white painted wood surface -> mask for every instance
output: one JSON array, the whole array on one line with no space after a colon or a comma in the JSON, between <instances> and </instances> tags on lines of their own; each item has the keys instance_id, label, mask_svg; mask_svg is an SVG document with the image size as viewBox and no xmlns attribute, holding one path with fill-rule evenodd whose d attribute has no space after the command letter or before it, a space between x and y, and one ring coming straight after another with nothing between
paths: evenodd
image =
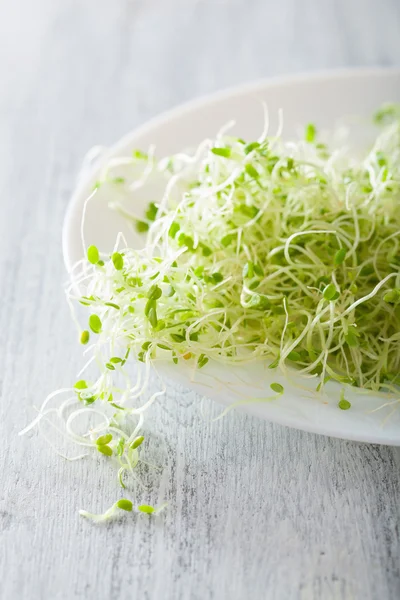
<instances>
[{"instance_id":1,"label":"white painted wood surface","mask_svg":"<svg viewBox=\"0 0 400 600\"><path fill-rule=\"evenodd\" d=\"M104 460L67 463L56 457L40 438L17 438L17 431L34 415L31 404L38 404L49 391L73 380L80 363L80 353L60 286L65 277L60 242L62 220L84 152L95 143L110 143L148 118L180 102L226 86L264 76L322 68L356 65L400 64L400 5L397 0L282 0L270 3L264 0L3 0L0 4L0 412L1 439L0 597L5 600L107 599L180 600L314 600L397 600L400 596L400 449L356 444L293 431L256 420L237 412L211 425L202 415L197 396L172 385L165 400L155 407L148 427L167 442L168 456L157 496L170 502L167 512L158 519L130 517L105 527L94 526L77 516L81 507L102 511L121 494Z\"/></svg>"}]
</instances>

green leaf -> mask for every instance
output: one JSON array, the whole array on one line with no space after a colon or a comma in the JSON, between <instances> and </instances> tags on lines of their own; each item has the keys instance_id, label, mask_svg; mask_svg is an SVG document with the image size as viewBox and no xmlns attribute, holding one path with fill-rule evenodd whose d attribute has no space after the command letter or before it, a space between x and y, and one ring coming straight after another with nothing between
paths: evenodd
<instances>
[{"instance_id":1,"label":"green leaf","mask_svg":"<svg viewBox=\"0 0 400 600\"><path fill-rule=\"evenodd\" d=\"M270 386L271 390L279 394L283 394L284 390L283 386L281 384L277 383L272 383Z\"/></svg>"},{"instance_id":2,"label":"green leaf","mask_svg":"<svg viewBox=\"0 0 400 600\"><path fill-rule=\"evenodd\" d=\"M257 170L249 163L245 166L246 173L251 177L255 179L259 178L259 174Z\"/></svg>"},{"instance_id":3,"label":"green leaf","mask_svg":"<svg viewBox=\"0 0 400 600\"><path fill-rule=\"evenodd\" d=\"M345 340L348 346L351 347L357 347L359 344L357 335L358 336L359 335L357 330L353 327L349 327L347 334L345 336Z\"/></svg>"},{"instance_id":4,"label":"green leaf","mask_svg":"<svg viewBox=\"0 0 400 600\"><path fill-rule=\"evenodd\" d=\"M153 328L155 328L157 325L158 321L156 309L155 307L153 308L154 307L150 308L148 315L148 319Z\"/></svg>"},{"instance_id":5,"label":"green leaf","mask_svg":"<svg viewBox=\"0 0 400 600\"><path fill-rule=\"evenodd\" d=\"M144 312L146 317L147 316L148 318L149 313L152 308L156 309L156 301L152 299L149 299L146 304L145 307Z\"/></svg>"},{"instance_id":6,"label":"green leaf","mask_svg":"<svg viewBox=\"0 0 400 600\"><path fill-rule=\"evenodd\" d=\"M294 162L293 158L289 157L288 159L287 157L287 170L289 171L293 170L294 166Z\"/></svg>"},{"instance_id":7,"label":"green leaf","mask_svg":"<svg viewBox=\"0 0 400 600\"><path fill-rule=\"evenodd\" d=\"M335 286L332 282L324 289L323 296L327 301L332 301L338 297L338 295L339 295Z\"/></svg>"},{"instance_id":8,"label":"green leaf","mask_svg":"<svg viewBox=\"0 0 400 600\"><path fill-rule=\"evenodd\" d=\"M84 380L80 380L75 383L74 388L80 390L89 388L88 387L87 382Z\"/></svg>"},{"instance_id":9,"label":"green leaf","mask_svg":"<svg viewBox=\"0 0 400 600\"><path fill-rule=\"evenodd\" d=\"M98 396L90 396L86 397L81 394L79 394L79 399L85 403L83 404L90 405L92 404L96 401L97 397Z\"/></svg>"},{"instance_id":10,"label":"green leaf","mask_svg":"<svg viewBox=\"0 0 400 600\"><path fill-rule=\"evenodd\" d=\"M154 513L155 510L154 507L153 507L149 505L139 505L138 508L139 511L146 514L150 514Z\"/></svg>"},{"instance_id":11,"label":"green leaf","mask_svg":"<svg viewBox=\"0 0 400 600\"><path fill-rule=\"evenodd\" d=\"M130 445L130 448L134 450L138 448L143 442L145 438L143 437L145 436L140 436L136 438L135 439Z\"/></svg>"},{"instance_id":12,"label":"green leaf","mask_svg":"<svg viewBox=\"0 0 400 600\"><path fill-rule=\"evenodd\" d=\"M147 160L148 158L148 154L143 152L139 150L134 150L132 153L133 158L134 158L138 160Z\"/></svg>"},{"instance_id":13,"label":"green leaf","mask_svg":"<svg viewBox=\"0 0 400 600\"><path fill-rule=\"evenodd\" d=\"M361 276L368 276L374 273L374 268L372 264L366 264L368 265L364 265L361 270L360 273Z\"/></svg>"},{"instance_id":14,"label":"green leaf","mask_svg":"<svg viewBox=\"0 0 400 600\"><path fill-rule=\"evenodd\" d=\"M390 290L383 296L383 300L388 303L395 303L400 300L400 290L399 288L395 288L391 290Z\"/></svg>"},{"instance_id":15,"label":"green leaf","mask_svg":"<svg viewBox=\"0 0 400 600\"><path fill-rule=\"evenodd\" d=\"M186 339L187 338L183 335L174 333L171 333L170 336L172 340L178 343L184 342Z\"/></svg>"},{"instance_id":16,"label":"green leaf","mask_svg":"<svg viewBox=\"0 0 400 600\"><path fill-rule=\"evenodd\" d=\"M209 257L212 253L212 249L209 247L203 244L202 245L202 253L204 257Z\"/></svg>"},{"instance_id":17,"label":"green leaf","mask_svg":"<svg viewBox=\"0 0 400 600\"><path fill-rule=\"evenodd\" d=\"M254 266L253 262L249 261L247 262L246 262L243 268L243 273L242 271L243 278L249 278L251 279L254 275Z\"/></svg>"},{"instance_id":18,"label":"green leaf","mask_svg":"<svg viewBox=\"0 0 400 600\"><path fill-rule=\"evenodd\" d=\"M193 250L194 245L194 241L192 237L182 232L178 237L178 244L180 247L185 246L187 246L189 250Z\"/></svg>"},{"instance_id":19,"label":"green leaf","mask_svg":"<svg viewBox=\"0 0 400 600\"><path fill-rule=\"evenodd\" d=\"M347 400L343 398L339 401L338 406L341 410L347 410L351 408L351 403Z\"/></svg>"},{"instance_id":20,"label":"green leaf","mask_svg":"<svg viewBox=\"0 0 400 600\"><path fill-rule=\"evenodd\" d=\"M162 291L158 285L155 284L150 287L148 292L147 294L147 298L151 300L156 300L160 298L162 294Z\"/></svg>"},{"instance_id":21,"label":"green leaf","mask_svg":"<svg viewBox=\"0 0 400 600\"><path fill-rule=\"evenodd\" d=\"M95 334L99 334L101 331L102 327L102 323L100 319L97 314L91 314L89 318L89 327Z\"/></svg>"},{"instance_id":22,"label":"green leaf","mask_svg":"<svg viewBox=\"0 0 400 600\"><path fill-rule=\"evenodd\" d=\"M116 503L116 505L118 508L128 512L131 512L133 508L133 505L131 501L127 499L123 498Z\"/></svg>"},{"instance_id":23,"label":"green leaf","mask_svg":"<svg viewBox=\"0 0 400 600\"><path fill-rule=\"evenodd\" d=\"M171 238L174 238L180 229L180 225L176 222L172 222L172 223L169 229L168 234Z\"/></svg>"},{"instance_id":24,"label":"green leaf","mask_svg":"<svg viewBox=\"0 0 400 600\"><path fill-rule=\"evenodd\" d=\"M287 358L292 361L296 362L300 360L301 358L301 356L299 352L295 351L291 351L288 355Z\"/></svg>"},{"instance_id":25,"label":"green leaf","mask_svg":"<svg viewBox=\"0 0 400 600\"><path fill-rule=\"evenodd\" d=\"M223 276L220 272L216 272L211 275L214 283L217 284L223 281Z\"/></svg>"},{"instance_id":26,"label":"green leaf","mask_svg":"<svg viewBox=\"0 0 400 600\"><path fill-rule=\"evenodd\" d=\"M244 149L244 151L246 155L253 151L254 149L259 148L260 145L259 142L254 142L247 144Z\"/></svg>"},{"instance_id":27,"label":"green leaf","mask_svg":"<svg viewBox=\"0 0 400 600\"><path fill-rule=\"evenodd\" d=\"M97 445L97 449L98 451L106 456L112 456L113 452L110 446L106 445Z\"/></svg>"},{"instance_id":28,"label":"green leaf","mask_svg":"<svg viewBox=\"0 0 400 600\"><path fill-rule=\"evenodd\" d=\"M377 153L376 151L376 157L378 166L383 167L387 165L387 161L385 156L383 152L378 151Z\"/></svg>"},{"instance_id":29,"label":"green leaf","mask_svg":"<svg viewBox=\"0 0 400 600\"><path fill-rule=\"evenodd\" d=\"M221 243L224 247L228 247L235 239L236 241L236 234L227 234L221 238Z\"/></svg>"},{"instance_id":30,"label":"green leaf","mask_svg":"<svg viewBox=\"0 0 400 600\"><path fill-rule=\"evenodd\" d=\"M229 148L219 148L215 147L211 149L211 152L216 155L219 156L223 157L228 158L231 156L231 149Z\"/></svg>"},{"instance_id":31,"label":"green leaf","mask_svg":"<svg viewBox=\"0 0 400 600\"><path fill-rule=\"evenodd\" d=\"M114 303L110 302L104 302L105 306L108 306L113 308L117 310L120 310L120 306Z\"/></svg>"},{"instance_id":32,"label":"green leaf","mask_svg":"<svg viewBox=\"0 0 400 600\"><path fill-rule=\"evenodd\" d=\"M96 444L99 446L109 444L109 443L112 439L113 435L109 433L99 437L96 441Z\"/></svg>"},{"instance_id":33,"label":"green leaf","mask_svg":"<svg viewBox=\"0 0 400 600\"><path fill-rule=\"evenodd\" d=\"M342 248L336 252L334 259L334 264L337 266L343 263L345 259L346 255L346 249L344 248Z\"/></svg>"},{"instance_id":34,"label":"green leaf","mask_svg":"<svg viewBox=\"0 0 400 600\"><path fill-rule=\"evenodd\" d=\"M150 221L154 221L155 220L157 216L158 210L157 206L152 202L149 205L147 210L145 214L147 219Z\"/></svg>"},{"instance_id":35,"label":"green leaf","mask_svg":"<svg viewBox=\"0 0 400 600\"><path fill-rule=\"evenodd\" d=\"M80 338L80 343L84 345L85 345L89 342L90 336L90 335L89 331L85 330L83 331L82 332Z\"/></svg>"},{"instance_id":36,"label":"green leaf","mask_svg":"<svg viewBox=\"0 0 400 600\"><path fill-rule=\"evenodd\" d=\"M123 257L120 253L116 252L115 251L112 255L112 261L116 270L122 270L124 265L124 261Z\"/></svg>"},{"instance_id":37,"label":"green leaf","mask_svg":"<svg viewBox=\"0 0 400 600\"><path fill-rule=\"evenodd\" d=\"M255 218L259 212L259 209L255 206L254 205L250 206L244 203L242 203L237 208L236 206L235 211L240 213L251 219Z\"/></svg>"},{"instance_id":38,"label":"green leaf","mask_svg":"<svg viewBox=\"0 0 400 600\"><path fill-rule=\"evenodd\" d=\"M305 132L305 140L309 143L313 143L315 140L317 131L315 125L312 123L310 123L306 125Z\"/></svg>"},{"instance_id":39,"label":"green leaf","mask_svg":"<svg viewBox=\"0 0 400 600\"><path fill-rule=\"evenodd\" d=\"M400 104L385 103L380 109L376 111L373 117L375 123L379 125L386 125L390 123L395 120L400 118Z\"/></svg>"},{"instance_id":40,"label":"green leaf","mask_svg":"<svg viewBox=\"0 0 400 600\"><path fill-rule=\"evenodd\" d=\"M254 273L259 276L263 276L264 274L264 272L261 266L262 265L257 264L253 264Z\"/></svg>"},{"instance_id":41,"label":"green leaf","mask_svg":"<svg viewBox=\"0 0 400 600\"><path fill-rule=\"evenodd\" d=\"M147 232L149 228L149 224L147 222L139 220L136 220L135 225L136 229L138 233L143 233Z\"/></svg>"},{"instance_id":42,"label":"green leaf","mask_svg":"<svg viewBox=\"0 0 400 600\"><path fill-rule=\"evenodd\" d=\"M202 353L199 357L197 364L197 365L199 369L205 366L209 361L208 357L207 357L203 354Z\"/></svg>"},{"instance_id":43,"label":"green leaf","mask_svg":"<svg viewBox=\"0 0 400 600\"><path fill-rule=\"evenodd\" d=\"M125 178L123 177L118 176L113 178L112 181L113 184L117 184L121 185L121 184L125 183Z\"/></svg>"},{"instance_id":44,"label":"green leaf","mask_svg":"<svg viewBox=\"0 0 400 600\"><path fill-rule=\"evenodd\" d=\"M98 263L100 256L99 257L99 252L96 246L92 245L87 249L87 257L89 262L94 265Z\"/></svg>"},{"instance_id":45,"label":"green leaf","mask_svg":"<svg viewBox=\"0 0 400 600\"><path fill-rule=\"evenodd\" d=\"M165 290L165 292L164 293L166 297L171 297L175 294L175 290L173 286L169 285Z\"/></svg>"},{"instance_id":46,"label":"green leaf","mask_svg":"<svg viewBox=\"0 0 400 600\"><path fill-rule=\"evenodd\" d=\"M194 275L199 278L201 278L203 277L204 269L204 265L200 265L194 269Z\"/></svg>"},{"instance_id":47,"label":"green leaf","mask_svg":"<svg viewBox=\"0 0 400 600\"><path fill-rule=\"evenodd\" d=\"M113 364L118 364L123 362L123 359L119 357L114 357L110 358L109 362Z\"/></svg>"},{"instance_id":48,"label":"green leaf","mask_svg":"<svg viewBox=\"0 0 400 600\"><path fill-rule=\"evenodd\" d=\"M118 456L122 456L124 450L125 444L125 439L122 437L121 437L116 447L116 452Z\"/></svg>"}]
</instances>

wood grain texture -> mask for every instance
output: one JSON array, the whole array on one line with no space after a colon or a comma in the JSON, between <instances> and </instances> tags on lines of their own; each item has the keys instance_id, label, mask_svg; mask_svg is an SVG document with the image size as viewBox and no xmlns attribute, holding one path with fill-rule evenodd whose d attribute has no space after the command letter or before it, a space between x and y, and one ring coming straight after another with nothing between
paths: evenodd
<instances>
[{"instance_id":1,"label":"wood grain texture","mask_svg":"<svg viewBox=\"0 0 400 600\"><path fill-rule=\"evenodd\" d=\"M248 0L57 0L5 0L0 3L0 413L1 438L0 591L1 599L194 600L316 600L397 600L400 596L400 449L358 444L311 435L259 421L238 412L212 424L202 413L199 398L189 391L170 385L166 398L153 409L150 425L154 442L164 439L167 450L165 471L159 482L158 497L171 503L161 518L131 517L106 527L96 527L78 517L80 507L101 511L119 497L118 487L104 460L67 463L56 457L40 438L18 439L17 432L33 415L31 404L39 404L47 392L71 381L82 360L61 288L65 276L60 243L62 220L85 151L95 143L107 144L150 117L182 101L236 83L270 75L330 67L400 64L400 4L395 0L280 1ZM218 406L208 403L206 415L216 414Z\"/></svg>"}]
</instances>

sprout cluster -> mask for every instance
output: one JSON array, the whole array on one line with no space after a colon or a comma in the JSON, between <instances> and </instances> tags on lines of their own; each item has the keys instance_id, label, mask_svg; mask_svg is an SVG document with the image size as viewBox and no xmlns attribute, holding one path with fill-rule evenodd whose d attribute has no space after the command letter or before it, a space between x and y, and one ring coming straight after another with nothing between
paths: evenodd
<instances>
[{"instance_id":1,"label":"sprout cluster","mask_svg":"<svg viewBox=\"0 0 400 600\"><path fill-rule=\"evenodd\" d=\"M113 172L121 164L115 160L104 172L95 189L105 186L113 206L122 212L140 232L147 236L142 250L133 250L120 235L113 253L109 256L93 245L85 246L86 258L76 265L73 281L66 290L82 343L98 367L98 378L77 381L73 391L78 408L66 421L66 431L78 444L89 445L118 464L120 484L125 488L124 473L132 473L138 461L144 412L163 390L147 398L150 365L158 360L189 361L200 370L212 359L226 366L260 360L288 375L293 368L302 376L315 379L315 388L321 393L327 379L375 391L397 394L400 377L400 110L391 104L377 111L375 120L380 130L372 147L360 160L349 156L344 148L332 149L320 141L316 127L308 123L302 140L286 142L279 136L263 135L258 141L247 141L222 133L213 140L205 140L194 153L176 155L158 162L152 157L136 151L123 165L143 174L132 183ZM149 205L145 215L139 217L130 212L129 199L136 197L141 186L156 172L165 174L165 193ZM82 411L95 410L104 415L104 422L95 430L79 436L72 431L72 422ZM144 370L132 382L129 360L144 363ZM125 202L113 199L115 188L125 189ZM278 398L284 391L280 384L270 385ZM339 406L344 410L351 406L343 397ZM133 429L127 425L133 417L136 423ZM78 305L86 309L83 320ZM46 415L45 406L38 417Z\"/></svg>"}]
</instances>

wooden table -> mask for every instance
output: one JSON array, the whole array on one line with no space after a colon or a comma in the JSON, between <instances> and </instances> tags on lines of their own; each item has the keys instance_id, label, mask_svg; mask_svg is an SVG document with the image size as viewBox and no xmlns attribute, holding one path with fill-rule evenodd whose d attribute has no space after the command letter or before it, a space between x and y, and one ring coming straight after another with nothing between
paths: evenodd
<instances>
[{"instance_id":1,"label":"wooden table","mask_svg":"<svg viewBox=\"0 0 400 600\"><path fill-rule=\"evenodd\" d=\"M101 511L121 496L112 472L102 459L68 463L57 457L39 436L17 437L17 433L34 415L32 404L38 405L49 391L73 381L82 359L61 287L65 277L61 248L61 226L84 154L94 143L110 144L132 128L177 103L227 86L265 76L331 67L400 64L400 5L397 0L279 0L157 0L4 0L0 5L0 360L1 492L0 597L5 600L113 599L174 600L298 600L397 600L400 596L399 512L400 508L400 449L347 442L294 431L254 419L238 411L213 424L203 417L197 395L176 386L169 387L166 399L154 408L149 425L154 437L165 440L168 452L157 495L170 501L166 514L155 519L130 516L107 527L94 526L77 515L79 507ZM219 408L208 404L208 416Z\"/></svg>"}]
</instances>

